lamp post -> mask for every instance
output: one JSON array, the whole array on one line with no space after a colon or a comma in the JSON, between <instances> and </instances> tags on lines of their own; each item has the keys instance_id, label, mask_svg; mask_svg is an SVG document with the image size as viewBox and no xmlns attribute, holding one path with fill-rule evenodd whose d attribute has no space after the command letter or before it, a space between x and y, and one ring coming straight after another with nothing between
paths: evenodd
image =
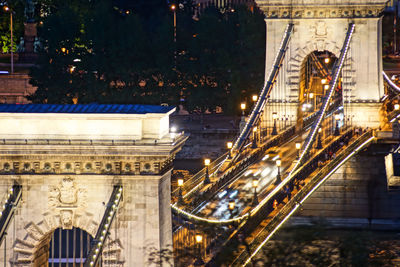
<instances>
[{"instance_id":1,"label":"lamp post","mask_svg":"<svg viewBox=\"0 0 400 267\"><path fill-rule=\"evenodd\" d=\"M182 178L179 178L178 181L178 185L179 189L178 194L178 201L179 203L183 203L183 196L182 189L184 181Z\"/></svg>"},{"instance_id":2,"label":"lamp post","mask_svg":"<svg viewBox=\"0 0 400 267\"><path fill-rule=\"evenodd\" d=\"M256 95L252 95L252 101L255 102L258 100L258 96Z\"/></svg>"},{"instance_id":3,"label":"lamp post","mask_svg":"<svg viewBox=\"0 0 400 267\"><path fill-rule=\"evenodd\" d=\"M230 200L228 204L228 207L231 217L233 216L233 212L235 208L235 202L234 200Z\"/></svg>"},{"instance_id":4,"label":"lamp post","mask_svg":"<svg viewBox=\"0 0 400 267\"><path fill-rule=\"evenodd\" d=\"M202 234L198 233L195 234L195 239L197 250L198 255L196 260L193 265L196 266L203 266L205 264L203 260L202 261L201 245L203 241L203 237Z\"/></svg>"},{"instance_id":5,"label":"lamp post","mask_svg":"<svg viewBox=\"0 0 400 267\"><path fill-rule=\"evenodd\" d=\"M4 11L11 13L10 14L10 25L11 43L10 47L11 57L11 74L15 73L14 72L13 52L13 14L14 12L7 6L5 6L3 7Z\"/></svg>"},{"instance_id":6,"label":"lamp post","mask_svg":"<svg viewBox=\"0 0 400 267\"><path fill-rule=\"evenodd\" d=\"M328 57L324 59L324 62L327 64L331 63L330 62L330 58Z\"/></svg>"},{"instance_id":7,"label":"lamp post","mask_svg":"<svg viewBox=\"0 0 400 267\"><path fill-rule=\"evenodd\" d=\"M252 148L257 148L257 126L253 127L253 139Z\"/></svg>"},{"instance_id":8,"label":"lamp post","mask_svg":"<svg viewBox=\"0 0 400 267\"><path fill-rule=\"evenodd\" d=\"M321 137L322 139L321 134L322 130L320 127L318 130L318 134L317 147L315 148L319 149L322 149L322 142Z\"/></svg>"},{"instance_id":9,"label":"lamp post","mask_svg":"<svg viewBox=\"0 0 400 267\"><path fill-rule=\"evenodd\" d=\"M209 174L209 172L208 167L210 163L210 159L206 159L205 158L204 163L206 167L206 171L205 178L203 183L206 185L210 183Z\"/></svg>"},{"instance_id":10,"label":"lamp post","mask_svg":"<svg viewBox=\"0 0 400 267\"><path fill-rule=\"evenodd\" d=\"M316 106L316 102L314 97L314 93L312 92L309 93L310 102L312 103L313 107L312 106L313 110L314 111Z\"/></svg>"},{"instance_id":11,"label":"lamp post","mask_svg":"<svg viewBox=\"0 0 400 267\"><path fill-rule=\"evenodd\" d=\"M339 114L336 114L335 117L336 124L335 125L334 136L339 136L340 134L339 124L340 116Z\"/></svg>"},{"instance_id":12,"label":"lamp post","mask_svg":"<svg viewBox=\"0 0 400 267\"><path fill-rule=\"evenodd\" d=\"M394 106L394 110L398 111L400 108L400 104L395 104Z\"/></svg>"},{"instance_id":13,"label":"lamp post","mask_svg":"<svg viewBox=\"0 0 400 267\"><path fill-rule=\"evenodd\" d=\"M296 142L295 145L296 151L297 149L297 154L296 159L298 160L300 156L301 143L300 142Z\"/></svg>"},{"instance_id":14,"label":"lamp post","mask_svg":"<svg viewBox=\"0 0 400 267\"><path fill-rule=\"evenodd\" d=\"M277 172L278 170L276 180L276 184L279 184L281 181L280 168L281 164L281 160L279 159L276 160Z\"/></svg>"},{"instance_id":15,"label":"lamp post","mask_svg":"<svg viewBox=\"0 0 400 267\"><path fill-rule=\"evenodd\" d=\"M174 4L173 3L170 7L170 8L173 12L174 17L173 19L174 35L174 65L175 71L176 69L177 55L176 38L177 33L176 28L176 5Z\"/></svg>"},{"instance_id":16,"label":"lamp post","mask_svg":"<svg viewBox=\"0 0 400 267\"><path fill-rule=\"evenodd\" d=\"M176 5L174 4L173 3L170 7L170 8L173 12L174 16L173 22L174 30L174 43L176 43Z\"/></svg>"},{"instance_id":17,"label":"lamp post","mask_svg":"<svg viewBox=\"0 0 400 267\"><path fill-rule=\"evenodd\" d=\"M231 159L232 157L231 150L233 146L233 143L231 142L227 142L226 146L227 144L228 154L228 159Z\"/></svg>"},{"instance_id":18,"label":"lamp post","mask_svg":"<svg viewBox=\"0 0 400 267\"><path fill-rule=\"evenodd\" d=\"M254 194L252 204L253 207L257 206L259 204L258 200L257 193L258 180L254 177L252 181L252 186L254 189Z\"/></svg>"},{"instance_id":19,"label":"lamp post","mask_svg":"<svg viewBox=\"0 0 400 267\"><path fill-rule=\"evenodd\" d=\"M242 112L242 116L245 116L245 112L244 114L246 107L246 103L241 103L240 107L241 107Z\"/></svg>"},{"instance_id":20,"label":"lamp post","mask_svg":"<svg viewBox=\"0 0 400 267\"><path fill-rule=\"evenodd\" d=\"M277 135L277 127L276 125L277 113L275 112L274 111L272 115L274 124L273 125L273 129L271 135Z\"/></svg>"}]
</instances>

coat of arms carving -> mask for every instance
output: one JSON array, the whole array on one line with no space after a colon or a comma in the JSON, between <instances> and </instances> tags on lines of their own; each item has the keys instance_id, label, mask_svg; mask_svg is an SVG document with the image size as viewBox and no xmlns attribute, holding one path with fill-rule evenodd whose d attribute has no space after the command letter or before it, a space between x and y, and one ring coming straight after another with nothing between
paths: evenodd
<instances>
[{"instance_id":1,"label":"coat of arms carving","mask_svg":"<svg viewBox=\"0 0 400 267\"><path fill-rule=\"evenodd\" d=\"M49 189L49 206L53 208L76 207L86 204L86 190L82 188L77 188L76 184L73 178L67 177L63 178L59 185L60 186L54 186Z\"/></svg>"}]
</instances>

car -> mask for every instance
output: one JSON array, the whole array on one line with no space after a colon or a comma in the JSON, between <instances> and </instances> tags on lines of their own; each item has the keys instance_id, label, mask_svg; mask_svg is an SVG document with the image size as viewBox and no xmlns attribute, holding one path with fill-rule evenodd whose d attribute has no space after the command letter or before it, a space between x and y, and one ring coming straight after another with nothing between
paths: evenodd
<instances>
[{"instance_id":1,"label":"car","mask_svg":"<svg viewBox=\"0 0 400 267\"><path fill-rule=\"evenodd\" d=\"M268 159L274 161L280 158L280 155L278 151L278 147L273 147L269 149L266 153L262 160L264 160L264 161Z\"/></svg>"}]
</instances>

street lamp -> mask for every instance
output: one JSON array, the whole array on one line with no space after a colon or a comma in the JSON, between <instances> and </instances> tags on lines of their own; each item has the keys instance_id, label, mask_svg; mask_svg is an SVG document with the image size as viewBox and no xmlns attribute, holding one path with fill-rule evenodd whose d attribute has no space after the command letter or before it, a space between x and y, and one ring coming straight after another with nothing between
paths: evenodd
<instances>
[{"instance_id":1,"label":"street lamp","mask_svg":"<svg viewBox=\"0 0 400 267\"><path fill-rule=\"evenodd\" d=\"M253 139L252 148L257 148L257 127L256 125L253 129Z\"/></svg>"},{"instance_id":2,"label":"street lamp","mask_svg":"<svg viewBox=\"0 0 400 267\"><path fill-rule=\"evenodd\" d=\"M234 200L230 200L228 204L228 208L231 216L232 217L234 209L235 209L235 202Z\"/></svg>"},{"instance_id":3,"label":"street lamp","mask_svg":"<svg viewBox=\"0 0 400 267\"><path fill-rule=\"evenodd\" d=\"M324 90L328 90L329 89L329 85L327 84L324 85Z\"/></svg>"},{"instance_id":4,"label":"street lamp","mask_svg":"<svg viewBox=\"0 0 400 267\"><path fill-rule=\"evenodd\" d=\"M240 107L241 107L242 112L242 116L245 116L245 113L244 112L246 108L246 103L241 103Z\"/></svg>"},{"instance_id":5,"label":"street lamp","mask_svg":"<svg viewBox=\"0 0 400 267\"><path fill-rule=\"evenodd\" d=\"M336 123L334 132L334 136L338 136L340 135L339 124L340 116L341 115L337 114L335 116Z\"/></svg>"},{"instance_id":6,"label":"street lamp","mask_svg":"<svg viewBox=\"0 0 400 267\"><path fill-rule=\"evenodd\" d=\"M203 241L203 237L200 233L196 233L195 235L195 239L196 245L198 249L198 256L196 260L193 265L196 266L203 266L205 264L203 260L202 261L201 249L201 245Z\"/></svg>"},{"instance_id":7,"label":"street lamp","mask_svg":"<svg viewBox=\"0 0 400 267\"><path fill-rule=\"evenodd\" d=\"M179 191L178 200L179 203L183 203L183 198L182 189L184 181L181 177L180 179L179 177L178 182Z\"/></svg>"},{"instance_id":8,"label":"street lamp","mask_svg":"<svg viewBox=\"0 0 400 267\"><path fill-rule=\"evenodd\" d=\"M395 104L394 106L394 110L396 110L396 111L400 109L400 104Z\"/></svg>"},{"instance_id":9,"label":"street lamp","mask_svg":"<svg viewBox=\"0 0 400 267\"><path fill-rule=\"evenodd\" d=\"M173 18L173 24L174 32L173 30L174 52L174 70L176 70L177 58L177 48L176 44L177 40L176 36L177 36L176 18L176 5L174 4L173 3L170 7L170 8L173 12L174 17Z\"/></svg>"},{"instance_id":10,"label":"street lamp","mask_svg":"<svg viewBox=\"0 0 400 267\"><path fill-rule=\"evenodd\" d=\"M204 163L206 167L206 171L205 178L203 183L206 185L210 183L209 174L209 172L208 167L210 163L210 159L206 159L205 158Z\"/></svg>"},{"instance_id":11,"label":"street lamp","mask_svg":"<svg viewBox=\"0 0 400 267\"><path fill-rule=\"evenodd\" d=\"M277 113L275 112L274 111L272 115L274 123L273 125L273 129L271 135L277 135L277 127L276 125Z\"/></svg>"},{"instance_id":12,"label":"street lamp","mask_svg":"<svg viewBox=\"0 0 400 267\"><path fill-rule=\"evenodd\" d=\"M322 142L321 137L322 139L321 134L322 130L320 127L318 130L318 134L317 147L315 148L319 149L322 149Z\"/></svg>"},{"instance_id":13,"label":"street lamp","mask_svg":"<svg viewBox=\"0 0 400 267\"><path fill-rule=\"evenodd\" d=\"M232 157L231 152L232 146L233 148L233 143L231 142L227 142L226 146L227 144L228 154L228 159L231 159Z\"/></svg>"},{"instance_id":14,"label":"street lamp","mask_svg":"<svg viewBox=\"0 0 400 267\"><path fill-rule=\"evenodd\" d=\"M10 25L11 43L10 47L11 57L11 72L13 75L14 71L13 53L13 15L14 11L11 10L10 7L6 6L3 7L4 11L11 13L10 14Z\"/></svg>"},{"instance_id":15,"label":"street lamp","mask_svg":"<svg viewBox=\"0 0 400 267\"><path fill-rule=\"evenodd\" d=\"M324 59L324 62L327 64L331 63L330 62L330 58L328 57Z\"/></svg>"},{"instance_id":16,"label":"street lamp","mask_svg":"<svg viewBox=\"0 0 400 267\"><path fill-rule=\"evenodd\" d=\"M327 80L327 78L326 80L325 78L321 80L321 82L322 84L326 84Z\"/></svg>"},{"instance_id":17,"label":"street lamp","mask_svg":"<svg viewBox=\"0 0 400 267\"><path fill-rule=\"evenodd\" d=\"M256 102L258 100L258 96L257 95L253 95L252 98L253 102Z\"/></svg>"},{"instance_id":18,"label":"street lamp","mask_svg":"<svg viewBox=\"0 0 400 267\"><path fill-rule=\"evenodd\" d=\"M300 156L301 143L300 142L296 142L295 145L295 147L297 151L297 155L296 159L298 160Z\"/></svg>"},{"instance_id":19,"label":"street lamp","mask_svg":"<svg viewBox=\"0 0 400 267\"><path fill-rule=\"evenodd\" d=\"M276 161L277 171L278 169L276 180L276 184L279 184L281 181L280 168L281 164L281 160L279 159L277 159Z\"/></svg>"},{"instance_id":20,"label":"street lamp","mask_svg":"<svg viewBox=\"0 0 400 267\"><path fill-rule=\"evenodd\" d=\"M174 16L173 24L174 28L174 43L176 43L176 6L177 5L173 4L170 7L170 8L173 12Z\"/></svg>"},{"instance_id":21,"label":"street lamp","mask_svg":"<svg viewBox=\"0 0 400 267\"><path fill-rule=\"evenodd\" d=\"M253 207L257 206L259 204L257 194L258 179L257 179L254 177L252 181L252 186L254 189L254 194L252 204Z\"/></svg>"}]
</instances>

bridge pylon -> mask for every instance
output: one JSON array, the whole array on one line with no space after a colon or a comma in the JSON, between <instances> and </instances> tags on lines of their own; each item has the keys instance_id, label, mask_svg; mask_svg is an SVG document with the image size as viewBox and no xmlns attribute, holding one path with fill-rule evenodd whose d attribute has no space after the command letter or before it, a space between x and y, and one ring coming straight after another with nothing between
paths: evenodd
<instances>
[{"instance_id":1,"label":"bridge pylon","mask_svg":"<svg viewBox=\"0 0 400 267\"><path fill-rule=\"evenodd\" d=\"M380 123L379 110L381 106L380 100L384 94L382 71L382 12L386 4L387 0L338 0L328 4L325 0L295 1L288 0L278 1L256 0L257 4L265 14L266 28L266 78L269 72L279 48L282 33L288 23L294 23L294 29L287 53L268 103L265 107L263 119L263 124L271 133L274 123L281 130L298 122L303 113L318 110L317 106L322 100L324 89L323 76L317 72L318 67L312 66L311 56L320 58L327 67L332 68L341 51L342 41L345 37L349 23L355 23L355 30L340 78L341 92L345 119L358 126L378 127Z\"/></svg>"}]
</instances>

